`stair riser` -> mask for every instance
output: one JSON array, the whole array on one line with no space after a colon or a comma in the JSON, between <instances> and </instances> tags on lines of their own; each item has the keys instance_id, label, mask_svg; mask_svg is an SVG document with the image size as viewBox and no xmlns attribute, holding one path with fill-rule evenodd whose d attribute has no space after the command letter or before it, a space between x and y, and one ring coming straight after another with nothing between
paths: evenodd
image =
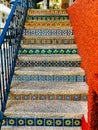
<instances>
[{"instance_id":1,"label":"stair riser","mask_svg":"<svg viewBox=\"0 0 98 130\"><path fill-rule=\"evenodd\" d=\"M75 44L75 40L73 38L71 39L72 38L68 39L64 38L66 39L48 39L36 37L36 39L33 37L31 37L28 39L27 40L25 36L22 41L23 41L23 44L51 44L49 45L54 44L61 44L59 45L64 44Z\"/></svg>"},{"instance_id":2,"label":"stair riser","mask_svg":"<svg viewBox=\"0 0 98 130\"><path fill-rule=\"evenodd\" d=\"M31 21L33 22L26 22L24 26L26 30L27 29L36 29L34 28L39 29L41 26L41 30L43 28L47 29L45 28L50 29L54 29L52 28L57 29L64 29L65 28L66 30L66 27L70 27L71 26L69 21L61 22L54 22L48 21L50 22L46 21L48 22L42 22L38 21L40 22L34 21L35 22Z\"/></svg>"},{"instance_id":3,"label":"stair riser","mask_svg":"<svg viewBox=\"0 0 98 130\"><path fill-rule=\"evenodd\" d=\"M45 22L49 21L53 21L51 20L56 21L60 21L61 22L65 20L66 23L66 20L69 20L69 17L67 16L30 16L28 15L26 19L27 22L40 21L47 21Z\"/></svg>"},{"instance_id":4,"label":"stair riser","mask_svg":"<svg viewBox=\"0 0 98 130\"><path fill-rule=\"evenodd\" d=\"M68 20L69 20L69 16L64 15L66 16L62 15L57 16L55 15L49 15L51 16L47 15L45 16L41 15L43 16L37 16L39 15L35 16L31 15L33 16L28 15L26 19L27 22L40 21L60 21L61 22L65 20L65 21Z\"/></svg>"},{"instance_id":5,"label":"stair riser","mask_svg":"<svg viewBox=\"0 0 98 130\"><path fill-rule=\"evenodd\" d=\"M34 49L22 48L20 48L18 52L18 54L78 54L78 50L73 48L71 49L62 49L64 48L59 49L55 48L56 49L37 49L39 48Z\"/></svg>"},{"instance_id":6,"label":"stair riser","mask_svg":"<svg viewBox=\"0 0 98 130\"><path fill-rule=\"evenodd\" d=\"M40 16L63 16L61 15L65 16L69 16L68 15L65 9L59 10L60 9L56 10L51 10L37 9L38 10L34 9L29 9L27 13L27 15L32 16L37 16L35 15Z\"/></svg>"},{"instance_id":7,"label":"stair riser","mask_svg":"<svg viewBox=\"0 0 98 130\"><path fill-rule=\"evenodd\" d=\"M46 37L55 36L72 36L73 34L73 30L71 29L63 29L65 30L61 29L49 29L45 30L47 29L43 29L39 28L41 29L33 29L35 30L25 29L23 32L24 37L25 35L28 36L48 36Z\"/></svg>"},{"instance_id":8,"label":"stair riser","mask_svg":"<svg viewBox=\"0 0 98 130\"><path fill-rule=\"evenodd\" d=\"M84 93L85 94L81 93L83 94L50 94L46 93L48 94L44 94L40 93L42 94L38 94L34 93L36 94L30 94L32 93L28 94L25 92L24 92L20 94L16 94L10 93L9 96L9 100L20 100L18 101L23 100L58 100L73 101L87 101L88 99L88 95Z\"/></svg>"},{"instance_id":9,"label":"stair riser","mask_svg":"<svg viewBox=\"0 0 98 130\"><path fill-rule=\"evenodd\" d=\"M79 67L80 65L80 61L37 61L39 60L36 61L32 60L34 61L29 60L31 61L17 60L16 65L18 67Z\"/></svg>"},{"instance_id":10,"label":"stair riser","mask_svg":"<svg viewBox=\"0 0 98 130\"><path fill-rule=\"evenodd\" d=\"M84 76L76 75L70 76L72 75L65 76L61 76L63 75L59 76L55 75L57 76L50 76L46 75L48 76L44 75L36 75L32 76L34 75L31 75L27 76L29 75L24 76L22 75L18 76L14 75L13 77L13 81L19 81L19 82L23 81L24 82L29 81L33 82L34 81L42 81L57 82L63 82L61 81L68 82L85 82L86 80L85 74Z\"/></svg>"},{"instance_id":11,"label":"stair riser","mask_svg":"<svg viewBox=\"0 0 98 130\"><path fill-rule=\"evenodd\" d=\"M28 15L26 19L27 22L36 21L47 21L48 20L53 21L51 20L56 21L58 21L56 20L60 21L60 22L65 20L69 20L69 16L62 16L64 15L58 16L54 15L48 16L49 15L43 16L44 15L40 16L32 16L34 15L30 16Z\"/></svg>"},{"instance_id":12,"label":"stair riser","mask_svg":"<svg viewBox=\"0 0 98 130\"><path fill-rule=\"evenodd\" d=\"M77 128L81 126L81 119L77 118L79 119L75 118L76 119L72 118L31 118L33 117L29 118L28 117L26 118L20 118L10 117L8 118L4 118L4 120L2 122L2 126L33 126L31 127L36 126L37 126L41 127L39 126L52 127L77 127Z\"/></svg>"}]
</instances>

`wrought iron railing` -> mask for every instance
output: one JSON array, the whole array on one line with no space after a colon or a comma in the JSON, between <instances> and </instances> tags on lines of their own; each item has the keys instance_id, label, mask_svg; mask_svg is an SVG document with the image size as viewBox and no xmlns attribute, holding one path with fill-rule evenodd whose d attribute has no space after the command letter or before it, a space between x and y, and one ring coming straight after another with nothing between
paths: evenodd
<instances>
[{"instance_id":1,"label":"wrought iron railing","mask_svg":"<svg viewBox=\"0 0 98 130\"><path fill-rule=\"evenodd\" d=\"M27 0L15 0L15 1L12 8L11 12L8 18L4 28L0 37L0 91L1 97L0 114L0 121L1 121L3 117L3 113L6 107L6 102L8 98L8 94L10 90L10 86L12 78L13 75L16 62L17 54L18 54L18 50L20 45L20 41L22 37L22 34L24 22L26 17L27 9Z\"/></svg>"}]
</instances>

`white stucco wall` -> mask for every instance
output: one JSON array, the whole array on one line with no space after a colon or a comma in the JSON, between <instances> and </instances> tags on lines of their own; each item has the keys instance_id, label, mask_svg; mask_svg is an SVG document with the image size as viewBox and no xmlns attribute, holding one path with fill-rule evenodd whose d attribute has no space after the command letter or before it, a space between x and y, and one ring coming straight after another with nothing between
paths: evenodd
<instances>
[{"instance_id":1,"label":"white stucco wall","mask_svg":"<svg viewBox=\"0 0 98 130\"><path fill-rule=\"evenodd\" d=\"M8 17L10 13L11 9L4 5L0 3L0 28L3 28L6 22L6 20ZM2 32L0 29L0 34ZM5 22L2 21L3 19L4 21ZM4 14L4 15L3 16L3 14Z\"/></svg>"}]
</instances>

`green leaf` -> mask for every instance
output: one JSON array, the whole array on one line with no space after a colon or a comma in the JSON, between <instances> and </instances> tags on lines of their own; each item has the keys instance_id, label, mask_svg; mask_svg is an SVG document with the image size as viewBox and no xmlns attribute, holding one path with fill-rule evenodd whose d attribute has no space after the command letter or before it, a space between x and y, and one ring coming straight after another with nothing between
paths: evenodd
<instances>
[{"instance_id":1,"label":"green leaf","mask_svg":"<svg viewBox=\"0 0 98 130\"><path fill-rule=\"evenodd\" d=\"M23 50L23 54L27 54L27 50Z\"/></svg>"},{"instance_id":2,"label":"green leaf","mask_svg":"<svg viewBox=\"0 0 98 130\"><path fill-rule=\"evenodd\" d=\"M30 49L29 54L33 54L33 50L31 50Z\"/></svg>"},{"instance_id":3,"label":"green leaf","mask_svg":"<svg viewBox=\"0 0 98 130\"><path fill-rule=\"evenodd\" d=\"M47 51L43 50L41 52L42 54L46 54L44 53Z\"/></svg>"},{"instance_id":4,"label":"green leaf","mask_svg":"<svg viewBox=\"0 0 98 130\"><path fill-rule=\"evenodd\" d=\"M58 54L58 50L54 50L54 54Z\"/></svg>"},{"instance_id":5,"label":"green leaf","mask_svg":"<svg viewBox=\"0 0 98 130\"><path fill-rule=\"evenodd\" d=\"M47 53L50 54L52 53L52 50L48 50Z\"/></svg>"},{"instance_id":6,"label":"green leaf","mask_svg":"<svg viewBox=\"0 0 98 130\"><path fill-rule=\"evenodd\" d=\"M64 54L64 50L60 50L60 53L63 54Z\"/></svg>"},{"instance_id":7,"label":"green leaf","mask_svg":"<svg viewBox=\"0 0 98 130\"><path fill-rule=\"evenodd\" d=\"M36 50L35 53L38 54L41 52L38 50Z\"/></svg>"},{"instance_id":8,"label":"green leaf","mask_svg":"<svg viewBox=\"0 0 98 130\"><path fill-rule=\"evenodd\" d=\"M22 51L20 50L19 49L18 54L21 54Z\"/></svg>"},{"instance_id":9,"label":"green leaf","mask_svg":"<svg viewBox=\"0 0 98 130\"><path fill-rule=\"evenodd\" d=\"M72 53L75 54L78 52L75 50L73 50Z\"/></svg>"},{"instance_id":10,"label":"green leaf","mask_svg":"<svg viewBox=\"0 0 98 130\"><path fill-rule=\"evenodd\" d=\"M70 50L66 50L66 54L70 54Z\"/></svg>"}]
</instances>

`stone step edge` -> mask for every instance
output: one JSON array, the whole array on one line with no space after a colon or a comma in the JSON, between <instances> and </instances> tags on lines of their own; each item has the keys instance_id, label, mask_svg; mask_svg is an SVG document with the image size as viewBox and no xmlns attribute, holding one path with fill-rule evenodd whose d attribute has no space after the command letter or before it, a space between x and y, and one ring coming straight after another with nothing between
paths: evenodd
<instances>
[{"instance_id":1,"label":"stone step edge","mask_svg":"<svg viewBox=\"0 0 98 130\"><path fill-rule=\"evenodd\" d=\"M71 26L67 26L63 27L65 26L61 27L47 27L49 26L45 27L47 26L41 27L43 26L37 26L39 27L35 26L37 27L32 27L24 28L24 31L29 30L34 30L32 29L37 30L41 29L44 30L48 30L46 29L53 30L58 30L56 29L64 30L68 30L73 31L73 27Z\"/></svg>"},{"instance_id":2,"label":"stone step edge","mask_svg":"<svg viewBox=\"0 0 98 130\"><path fill-rule=\"evenodd\" d=\"M66 69L62 67L57 68L59 67L36 67L30 68L32 67L25 67L27 68L23 67L15 67L15 73L16 75L19 74L21 75L22 73L25 75L44 75L51 76L55 75L59 76L64 75L62 76L73 75L78 75L85 76L85 72L82 68L78 67L66 67ZM20 73L21 71L21 74Z\"/></svg>"},{"instance_id":3,"label":"stone step edge","mask_svg":"<svg viewBox=\"0 0 98 130\"><path fill-rule=\"evenodd\" d=\"M52 45L47 44L41 45L43 44L33 44L35 45L27 44L22 44L21 42L20 49L26 49L24 48L29 49L65 49L63 50L70 49L78 49L76 44L64 44L60 45L50 44Z\"/></svg>"},{"instance_id":4,"label":"stone step edge","mask_svg":"<svg viewBox=\"0 0 98 130\"><path fill-rule=\"evenodd\" d=\"M38 39L42 39L42 40L67 40L68 39L68 40L72 40L72 39L74 40L75 39L75 36L74 35L71 35L71 36L66 36L66 37L65 36L59 36L57 37L57 36L49 36L49 37L48 36L44 36L44 39L43 36L26 36L27 35L23 36L23 38L22 39L28 39L29 40L30 39L30 40L33 38L34 39L38 40ZM30 38L31 38L31 39Z\"/></svg>"},{"instance_id":5,"label":"stone step edge","mask_svg":"<svg viewBox=\"0 0 98 130\"><path fill-rule=\"evenodd\" d=\"M47 55L41 54L35 54L31 55L27 54L21 54L19 55L18 56L17 60L28 61L45 61L43 60L48 61L61 61L59 62L66 61L81 61L81 57L77 54L72 54L74 55L68 54L67 55L65 54L61 55L63 54L54 54L56 55L52 54L51 55L49 54L45 54Z\"/></svg>"},{"instance_id":6,"label":"stone step edge","mask_svg":"<svg viewBox=\"0 0 98 130\"><path fill-rule=\"evenodd\" d=\"M81 127L48 127L50 126L44 127L46 126L42 127L43 126L39 127L35 126L36 127L32 126L23 126L19 127L15 126L17 127L7 126L2 126L2 129L0 130L81 130Z\"/></svg>"},{"instance_id":7,"label":"stone step edge","mask_svg":"<svg viewBox=\"0 0 98 130\"><path fill-rule=\"evenodd\" d=\"M29 23L38 22L58 22L56 23L63 22L61 23L66 22L70 23L70 19L62 19L64 20L60 19L62 20L56 19L57 20L50 19L52 20L48 19L47 20L43 19L37 19L39 20L35 19L31 19L27 18L25 23Z\"/></svg>"}]
</instances>

